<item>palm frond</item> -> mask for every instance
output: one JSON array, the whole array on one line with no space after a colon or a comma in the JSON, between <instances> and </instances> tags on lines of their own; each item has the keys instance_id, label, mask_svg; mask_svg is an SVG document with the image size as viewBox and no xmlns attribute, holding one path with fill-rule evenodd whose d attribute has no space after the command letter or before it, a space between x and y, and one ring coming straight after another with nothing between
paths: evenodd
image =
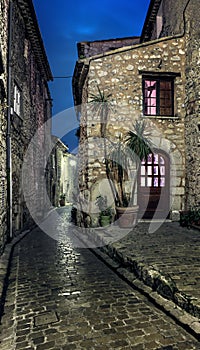
<instances>
[{"instance_id":1,"label":"palm frond","mask_svg":"<svg viewBox=\"0 0 200 350\"><path fill-rule=\"evenodd\" d=\"M102 92L99 87L99 85L97 85L98 93L98 94L91 93L89 97L91 98L89 102L90 103L110 103L110 96L111 98L112 94L105 94L103 90Z\"/></svg>"},{"instance_id":2,"label":"palm frond","mask_svg":"<svg viewBox=\"0 0 200 350\"><path fill-rule=\"evenodd\" d=\"M144 134L146 126L145 122L136 121L134 128L134 131L130 130L127 134L126 141L127 145L132 152L133 158L134 158L138 157L140 161L144 159L147 159L148 156L151 151L151 142Z\"/></svg>"}]
</instances>

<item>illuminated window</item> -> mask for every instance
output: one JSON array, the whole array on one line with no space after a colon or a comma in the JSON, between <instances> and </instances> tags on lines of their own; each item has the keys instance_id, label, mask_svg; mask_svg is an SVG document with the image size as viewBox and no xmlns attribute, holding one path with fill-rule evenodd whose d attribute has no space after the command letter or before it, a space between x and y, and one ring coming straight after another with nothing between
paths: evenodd
<instances>
[{"instance_id":1,"label":"illuminated window","mask_svg":"<svg viewBox=\"0 0 200 350\"><path fill-rule=\"evenodd\" d=\"M20 116L21 108L21 92L16 84L14 87L14 112L19 116Z\"/></svg>"},{"instance_id":2,"label":"illuminated window","mask_svg":"<svg viewBox=\"0 0 200 350\"><path fill-rule=\"evenodd\" d=\"M155 187L153 188L161 187L165 187L166 185L166 166L164 158L160 154L154 153L156 154L149 154L147 160L143 160L141 163L140 174L140 186L143 187Z\"/></svg>"},{"instance_id":3,"label":"illuminated window","mask_svg":"<svg viewBox=\"0 0 200 350\"><path fill-rule=\"evenodd\" d=\"M174 78L160 78L148 77L143 79L143 105L144 115L155 116L174 116Z\"/></svg>"}]
</instances>

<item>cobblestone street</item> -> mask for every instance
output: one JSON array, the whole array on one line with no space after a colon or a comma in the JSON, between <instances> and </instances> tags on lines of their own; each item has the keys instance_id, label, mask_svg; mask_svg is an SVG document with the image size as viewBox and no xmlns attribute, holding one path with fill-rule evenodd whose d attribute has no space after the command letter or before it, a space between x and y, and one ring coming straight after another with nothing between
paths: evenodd
<instances>
[{"instance_id":1,"label":"cobblestone street","mask_svg":"<svg viewBox=\"0 0 200 350\"><path fill-rule=\"evenodd\" d=\"M113 272L88 249L74 248L69 239L64 239L57 242L37 228L30 233L16 245L13 256L4 312L1 328L1 350L10 350L14 349L29 350L33 349L38 350L52 349L56 350L91 349L107 350L120 349L131 349L184 350L200 349L200 343L159 310L154 307L146 298L133 289ZM66 229L70 230L70 224Z\"/></svg>"}]
</instances>

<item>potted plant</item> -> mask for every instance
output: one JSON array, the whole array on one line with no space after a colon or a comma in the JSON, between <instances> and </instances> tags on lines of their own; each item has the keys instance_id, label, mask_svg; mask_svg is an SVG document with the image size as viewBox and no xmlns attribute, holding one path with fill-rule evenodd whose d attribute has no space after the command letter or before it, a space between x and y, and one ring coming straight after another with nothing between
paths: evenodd
<instances>
[{"instance_id":1,"label":"potted plant","mask_svg":"<svg viewBox=\"0 0 200 350\"><path fill-rule=\"evenodd\" d=\"M146 125L144 121L135 120L134 130L130 130L127 134L124 143L121 137L116 143L109 141L114 149L111 156L108 155L106 139L107 139L107 128L108 116L111 111L114 111L111 99L110 101L111 94L106 95L105 93L101 91L97 84L98 94L91 94L91 98L90 102L92 107L92 111L96 113L100 116L101 120L100 134L104 141L104 150L106 174L114 197L119 227L132 227L136 224L137 213L139 208L136 204L136 200L133 199L136 191L137 179L137 174L140 163L144 158L146 160L151 151L151 146L150 142L144 134ZM126 185L128 176L131 172L135 174L134 176L130 176L131 188L127 192ZM133 163L134 165L134 171L133 168Z\"/></svg>"},{"instance_id":2,"label":"potted plant","mask_svg":"<svg viewBox=\"0 0 200 350\"><path fill-rule=\"evenodd\" d=\"M110 225L112 217L112 208L109 206L107 206L107 198L104 196L98 196L96 199L96 203L100 211L99 220L100 226L102 226L102 227Z\"/></svg>"},{"instance_id":3,"label":"potted plant","mask_svg":"<svg viewBox=\"0 0 200 350\"><path fill-rule=\"evenodd\" d=\"M65 194L61 194L60 197L60 201L59 199L60 206L65 206L65 202L66 196Z\"/></svg>"},{"instance_id":4,"label":"potted plant","mask_svg":"<svg viewBox=\"0 0 200 350\"><path fill-rule=\"evenodd\" d=\"M144 134L146 125L144 121L135 120L134 130L130 130L126 135L123 143L121 136L118 141L114 146L115 148L112 154L112 159L110 162L110 167L109 176L111 180L113 193L115 200L116 210L119 226L125 228L131 228L136 224L137 220L138 207L136 199L134 197L136 193L137 179L137 175L140 164L143 159L147 159L148 155L152 152L150 140L147 139ZM127 189L127 183L129 183L129 189Z\"/></svg>"},{"instance_id":5,"label":"potted plant","mask_svg":"<svg viewBox=\"0 0 200 350\"><path fill-rule=\"evenodd\" d=\"M192 226L200 226L200 208L196 208L188 210L180 211L180 224L181 226L190 228Z\"/></svg>"}]
</instances>

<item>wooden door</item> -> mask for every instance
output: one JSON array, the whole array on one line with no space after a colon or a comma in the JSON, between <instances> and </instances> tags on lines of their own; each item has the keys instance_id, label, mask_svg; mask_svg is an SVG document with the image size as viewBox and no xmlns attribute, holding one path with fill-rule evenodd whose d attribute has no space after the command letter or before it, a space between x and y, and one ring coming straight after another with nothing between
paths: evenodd
<instances>
[{"instance_id":1,"label":"wooden door","mask_svg":"<svg viewBox=\"0 0 200 350\"><path fill-rule=\"evenodd\" d=\"M147 161L142 160L141 164L138 177L138 200L140 217L144 219L152 219L153 217L156 219L163 219L168 217L169 213L169 174L169 159L165 154L157 152L159 153L149 154Z\"/></svg>"}]
</instances>

